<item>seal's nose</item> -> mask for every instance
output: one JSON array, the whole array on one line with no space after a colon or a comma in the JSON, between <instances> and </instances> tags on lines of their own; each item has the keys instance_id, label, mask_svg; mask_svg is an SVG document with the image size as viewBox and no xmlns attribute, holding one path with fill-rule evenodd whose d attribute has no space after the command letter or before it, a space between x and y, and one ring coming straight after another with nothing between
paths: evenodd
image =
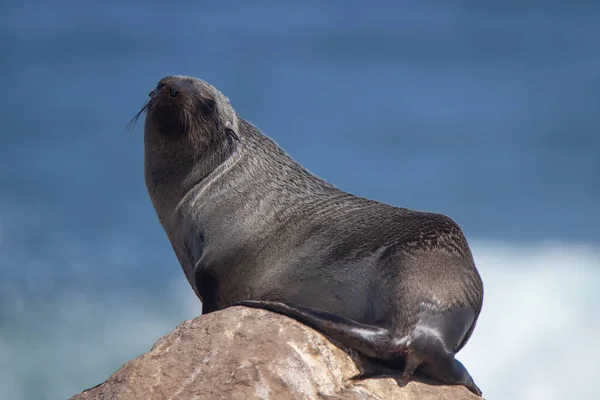
<instances>
[{"instance_id":1,"label":"seal's nose","mask_svg":"<svg viewBox=\"0 0 600 400\"><path fill-rule=\"evenodd\" d=\"M179 94L180 90L175 83L171 83L169 89L169 93L171 98L174 98Z\"/></svg>"},{"instance_id":2,"label":"seal's nose","mask_svg":"<svg viewBox=\"0 0 600 400\"><path fill-rule=\"evenodd\" d=\"M178 77L173 77L169 76L162 79L158 84L156 88L156 92L162 91L164 94L168 93L170 98L174 98L181 92L183 88L184 82L176 78Z\"/></svg>"}]
</instances>

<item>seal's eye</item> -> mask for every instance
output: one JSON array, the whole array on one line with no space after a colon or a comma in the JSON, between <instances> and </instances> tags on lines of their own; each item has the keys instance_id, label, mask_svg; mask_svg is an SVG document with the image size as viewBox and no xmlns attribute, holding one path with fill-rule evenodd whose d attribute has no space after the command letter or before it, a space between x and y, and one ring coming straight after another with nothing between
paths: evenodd
<instances>
[{"instance_id":1,"label":"seal's eye","mask_svg":"<svg viewBox=\"0 0 600 400\"><path fill-rule=\"evenodd\" d=\"M209 98L203 98L199 101L200 105L201 111L203 115L209 115L213 113L215 109L216 105L216 103L213 99Z\"/></svg>"}]
</instances>

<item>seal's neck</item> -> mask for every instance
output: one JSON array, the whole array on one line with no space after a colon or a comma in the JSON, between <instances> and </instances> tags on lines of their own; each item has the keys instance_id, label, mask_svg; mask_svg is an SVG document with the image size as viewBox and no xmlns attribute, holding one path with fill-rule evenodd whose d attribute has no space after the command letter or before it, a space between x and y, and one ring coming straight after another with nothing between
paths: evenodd
<instances>
[{"instance_id":1,"label":"seal's neck","mask_svg":"<svg viewBox=\"0 0 600 400\"><path fill-rule=\"evenodd\" d=\"M239 140L223 141L220 147L206 153L205 158L198 160L188 154L181 154L187 151L179 146L178 152L166 156L168 149L146 149L146 183L152 202L164 229L172 235L182 232L181 219L191 218L200 226L219 226L223 229L230 229L222 223L226 216L239 222L258 218L264 221L281 219L305 202L316 201L339 190L311 173L294 160L273 141L244 119L239 118ZM157 140L147 140L148 146L156 146ZM191 211L194 218L188 216Z\"/></svg>"},{"instance_id":2,"label":"seal's neck","mask_svg":"<svg viewBox=\"0 0 600 400\"><path fill-rule=\"evenodd\" d=\"M164 137L151 137L154 133L150 131L145 133L145 179L148 192L155 209L162 223L166 215L172 213L188 192L205 180L209 180L210 175L228 160L235 151L236 144L233 139L228 137L221 141L211 143L210 148L199 151L191 146L183 146L179 143L175 143Z\"/></svg>"},{"instance_id":3,"label":"seal's neck","mask_svg":"<svg viewBox=\"0 0 600 400\"><path fill-rule=\"evenodd\" d=\"M258 218L268 222L270 217L283 216L306 201L319 201L325 197L338 193L338 189L314 175L294 160L271 139L244 119L239 118L240 140L230 157L193 189L188 194L195 210L202 210L202 216L195 216L198 220L210 219L213 214L222 219L224 214L237 216L239 220Z\"/></svg>"}]
</instances>

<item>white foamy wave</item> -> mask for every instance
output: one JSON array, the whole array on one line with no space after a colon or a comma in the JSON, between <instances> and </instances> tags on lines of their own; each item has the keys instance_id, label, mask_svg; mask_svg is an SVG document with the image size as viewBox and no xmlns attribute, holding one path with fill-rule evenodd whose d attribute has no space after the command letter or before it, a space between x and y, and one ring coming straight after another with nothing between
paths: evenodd
<instances>
[{"instance_id":1,"label":"white foamy wave","mask_svg":"<svg viewBox=\"0 0 600 400\"><path fill-rule=\"evenodd\" d=\"M530 400L577 399L596 399L600 390L600 380L596 361L600 356L600 248L586 246L552 243L533 245L474 243L473 251L485 285L484 307L473 337L458 357L465 364L488 399L525 399Z\"/></svg>"},{"instance_id":2,"label":"white foamy wave","mask_svg":"<svg viewBox=\"0 0 600 400\"><path fill-rule=\"evenodd\" d=\"M600 248L565 244L521 245L474 242L473 251L485 285L484 308L471 340L458 356L471 373L487 399L593 399L600 391L595 359L600 358L600 291ZM0 326L0 397L14 399L65 398L101 382L128 360L148 350L159 337L173 329L177 324L200 313L199 304L181 273L171 285L171 298L158 304L136 293L103 294L99 301L80 293L65 294L46 305L19 303L21 317L4 320Z\"/></svg>"}]
</instances>

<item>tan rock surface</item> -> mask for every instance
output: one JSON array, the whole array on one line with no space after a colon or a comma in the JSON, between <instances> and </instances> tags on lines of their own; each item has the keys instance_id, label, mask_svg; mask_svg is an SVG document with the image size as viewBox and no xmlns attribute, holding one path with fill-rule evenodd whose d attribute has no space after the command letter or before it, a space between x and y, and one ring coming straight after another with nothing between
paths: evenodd
<instances>
[{"instance_id":1,"label":"tan rock surface","mask_svg":"<svg viewBox=\"0 0 600 400\"><path fill-rule=\"evenodd\" d=\"M392 378L371 379L356 381L349 379L360 373L350 356L313 330L291 319L270 312L239 307L234 307L222 311L199 317L181 324L172 332L161 338L149 352L126 363L104 383L71 398L71 400L112 399L126 400L131 399L216 400L220 399L235 400L266 399L274 400L301 399L443 399L461 400L480 399L462 386L444 386L413 381L401 389Z\"/></svg>"}]
</instances>

